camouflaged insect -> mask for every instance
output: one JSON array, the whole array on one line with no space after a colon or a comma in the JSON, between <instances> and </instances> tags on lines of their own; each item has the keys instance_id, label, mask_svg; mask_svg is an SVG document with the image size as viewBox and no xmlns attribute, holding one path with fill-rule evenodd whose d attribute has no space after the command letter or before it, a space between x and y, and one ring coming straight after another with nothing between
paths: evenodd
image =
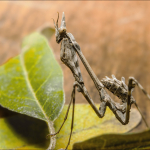
<instances>
[{"instance_id":1,"label":"camouflaged insect","mask_svg":"<svg viewBox=\"0 0 150 150\"><path fill-rule=\"evenodd\" d=\"M105 117L104 116L106 111L106 107L109 107L119 121L124 125L129 124L131 104L135 104L135 105L139 111L147 127L148 127L148 125L141 112L135 100L132 95L132 92L136 85L142 90L145 95L150 99L150 97L147 93L139 83L134 77L129 77L128 83L128 87L125 83L125 79L126 78L122 77L121 81L117 80L115 76L113 75L112 74L112 79L107 77L102 79L100 83L100 81L95 74L84 56L79 45L76 41L74 37L71 33L67 33L65 18L65 15L63 11L63 13L60 27L58 27L59 13L57 18L56 25L54 20L55 31L56 41L58 44L61 42L60 54L60 58L63 63L68 67L69 67L75 79L71 96L71 99L63 122L58 131L50 136L54 136L59 133L65 122L67 118L71 103L73 103L72 116L71 126L71 130L68 142L66 149L70 143L70 141L73 129L74 119L75 97L75 90L77 87L77 91L82 93L82 94L93 109L99 118ZM85 86L80 69L80 68L77 55L78 55L80 59L92 80L95 85L95 86L99 93L100 97L100 105L99 109L97 108L89 94ZM105 89L107 89L106 88L120 99L122 100L122 104L118 103L115 102L109 95Z\"/></svg>"}]
</instances>

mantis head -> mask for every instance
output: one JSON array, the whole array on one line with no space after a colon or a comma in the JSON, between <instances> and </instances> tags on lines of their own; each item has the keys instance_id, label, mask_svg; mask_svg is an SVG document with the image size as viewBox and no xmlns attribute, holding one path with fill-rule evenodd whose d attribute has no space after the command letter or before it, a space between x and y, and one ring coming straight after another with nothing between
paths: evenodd
<instances>
[{"instance_id":1,"label":"mantis head","mask_svg":"<svg viewBox=\"0 0 150 150\"><path fill-rule=\"evenodd\" d=\"M58 17L56 23L56 25L54 19L53 20L55 28L55 32L56 40L57 43L60 43L63 38L65 37L66 33L66 28L65 15L63 11L61 23L61 25L59 29L58 26L59 14L58 12Z\"/></svg>"}]
</instances>

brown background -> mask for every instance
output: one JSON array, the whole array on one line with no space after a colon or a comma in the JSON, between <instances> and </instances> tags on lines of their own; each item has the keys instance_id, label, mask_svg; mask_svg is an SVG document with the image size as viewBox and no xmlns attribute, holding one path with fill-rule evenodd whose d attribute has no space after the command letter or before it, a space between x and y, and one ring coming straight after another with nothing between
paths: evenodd
<instances>
[{"instance_id":1,"label":"brown background","mask_svg":"<svg viewBox=\"0 0 150 150\"><path fill-rule=\"evenodd\" d=\"M119 80L123 75L126 79L126 84L129 76L134 76L144 87L150 94L150 78L149 80L150 72L150 41L150 2L143 1L105 1L107 2L99 1L47 1L42 2L40 1L35 1L29 2L22 1L0 2L0 66L10 58L20 53L21 42L24 37L34 31L41 26L48 23L53 25L52 18L56 20L58 11L61 17L63 10L65 13L68 32L72 33L81 47L82 51L98 78L101 79L106 76L110 77L113 73ZM50 42L55 54L56 59L59 61L64 73L64 85L66 96L66 103L70 100L71 91L74 80L70 71L66 66L61 63L59 59L60 51L60 46L55 41L54 35L50 41ZM134 90L134 95L146 119L150 126L150 102L138 88ZM93 100L97 103L99 103L99 96L89 76L80 61L81 69L86 86ZM86 100L78 92L76 103L86 103ZM143 130L146 126L142 123L136 130ZM0 116L5 116L7 112L2 111L2 107ZM115 96L111 97L116 100Z\"/></svg>"}]
</instances>

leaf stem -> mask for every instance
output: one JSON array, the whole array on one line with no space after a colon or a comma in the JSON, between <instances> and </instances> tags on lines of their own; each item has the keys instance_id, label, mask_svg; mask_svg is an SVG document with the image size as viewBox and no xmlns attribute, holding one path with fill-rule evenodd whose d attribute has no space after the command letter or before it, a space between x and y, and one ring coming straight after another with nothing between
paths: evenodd
<instances>
[{"instance_id":1,"label":"leaf stem","mask_svg":"<svg viewBox=\"0 0 150 150\"><path fill-rule=\"evenodd\" d=\"M50 144L48 148L46 149L49 150L54 150L56 143L56 136L50 136ZM53 121L48 121L48 125L49 131L50 134L54 134L55 133L55 129L53 125L54 124Z\"/></svg>"}]
</instances>

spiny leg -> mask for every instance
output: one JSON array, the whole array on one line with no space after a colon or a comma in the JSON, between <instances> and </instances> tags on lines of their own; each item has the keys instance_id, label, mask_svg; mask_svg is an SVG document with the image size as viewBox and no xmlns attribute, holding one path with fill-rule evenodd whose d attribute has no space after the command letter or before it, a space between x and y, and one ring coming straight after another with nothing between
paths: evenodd
<instances>
[{"instance_id":1,"label":"spiny leg","mask_svg":"<svg viewBox=\"0 0 150 150\"><path fill-rule=\"evenodd\" d=\"M82 87L79 83L78 85L82 90L80 91L86 99L93 109L99 118L102 118L104 116L106 109L107 105L110 108L115 115L118 120L123 124L125 124L125 113L121 111L121 109L116 108L119 107L115 105L117 105L111 98L103 88L102 88L100 92L101 100L101 104L99 110L98 110L93 101L90 97L87 90L84 85Z\"/></svg>"},{"instance_id":2,"label":"spiny leg","mask_svg":"<svg viewBox=\"0 0 150 150\"><path fill-rule=\"evenodd\" d=\"M131 105L131 92L132 88L133 88L131 83L128 84L128 89L131 89L128 91L127 106L126 105L125 110L123 109L121 109L121 105L114 102L104 89L102 88L100 91L101 102L100 109L98 110L93 101L90 97L87 90L84 85L82 87L79 83L78 85L82 90L80 91L84 96L95 112L99 118L102 118L104 116L106 109L107 105L110 108L115 115L118 120L124 125L128 124L129 120L130 111ZM129 82L131 82L130 80Z\"/></svg>"},{"instance_id":3,"label":"spiny leg","mask_svg":"<svg viewBox=\"0 0 150 150\"><path fill-rule=\"evenodd\" d=\"M71 96L71 99L69 104L68 107L64 120L61 126L57 132L53 134L48 134L47 137L50 136L54 136L59 133L62 128L64 124L67 119L70 107L73 100L73 96L76 84L74 84L73 89Z\"/></svg>"},{"instance_id":4,"label":"spiny leg","mask_svg":"<svg viewBox=\"0 0 150 150\"><path fill-rule=\"evenodd\" d=\"M123 102L123 105L118 104L113 102L111 98L108 96L107 95L105 91L103 90L101 90L100 96L101 94L101 99L103 99L103 101L107 101L107 106L109 106L109 107L113 112L118 120L124 125L128 124L130 115L131 104L135 103L137 108L138 108L138 109L141 114L140 110L137 105L134 99L131 95L133 90L135 86L135 81L136 83L138 82L132 79L134 78L129 79L128 88L127 85L125 83L125 79L126 78L122 77L121 81L117 80L115 76L113 74L112 77L114 83L118 83L122 86L128 91L127 96L127 100ZM142 114L141 115L143 119L146 124L147 126L147 124ZM106 79L111 81L111 79L107 77L106 78ZM142 90L144 91L146 90ZM145 93L147 92L143 92ZM115 108L116 106L116 110Z\"/></svg>"},{"instance_id":5,"label":"spiny leg","mask_svg":"<svg viewBox=\"0 0 150 150\"><path fill-rule=\"evenodd\" d=\"M132 92L135 86L135 84L131 78L129 78L128 83L128 92L127 97L126 108L126 112L124 114L120 112L122 111L117 110L116 112L117 116L116 116L119 121L123 124L125 125L128 124L130 116L131 102L131 98Z\"/></svg>"},{"instance_id":6,"label":"spiny leg","mask_svg":"<svg viewBox=\"0 0 150 150\"><path fill-rule=\"evenodd\" d=\"M126 108L126 112L125 114L123 109L123 112L120 108L119 110L117 105L111 98L104 89L101 89L100 94L101 98L101 102L100 109L98 110L93 101L90 97L84 85L81 92L82 93L93 109L99 118L102 118L104 116L106 109L107 105L110 108L115 115L118 120L124 125L128 124L129 120L129 116L130 110L129 112L130 108L129 110L130 106L129 108ZM128 102L130 105L130 99L129 97L129 102ZM122 105L117 104L120 106Z\"/></svg>"},{"instance_id":7,"label":"spiny leg","mask_svg":"<svg viewBox=\"0 0 150 150\"><path fill-rule=\"evenodd\" d=\"M123 109L121 109L122 105L119 104L114 102L109 95L108 96L106 91L102 89L100 93L102 101L106 102L105 103L104 106L105 104L105 109L107 105L112 111L115 115L118 120L124 125L128 123L128 121L126 121L126 112L125 114Z\"/></svg>"},{"instance_id":8,"label":"spiny leg","mask_svg":"<svg viewBox=\"0 0 150 150\"><path fill-rule=\"evenodd\" d=\"M129 83L131 84L130 87L131 85L134 90L135 86L136 84L143 92L148 98L149 99L150 99L150 95L146 92L140 83L133 77L129 77L129 81L131 81ZM141 111L136 102L134 102L134 103L136 107L140 113L142 117L142 118L145 123L147 127L148 128L149 128L148 124L145 119ZM131 90L130 93L132 93Z\"/></svg>"}]
</instances>

